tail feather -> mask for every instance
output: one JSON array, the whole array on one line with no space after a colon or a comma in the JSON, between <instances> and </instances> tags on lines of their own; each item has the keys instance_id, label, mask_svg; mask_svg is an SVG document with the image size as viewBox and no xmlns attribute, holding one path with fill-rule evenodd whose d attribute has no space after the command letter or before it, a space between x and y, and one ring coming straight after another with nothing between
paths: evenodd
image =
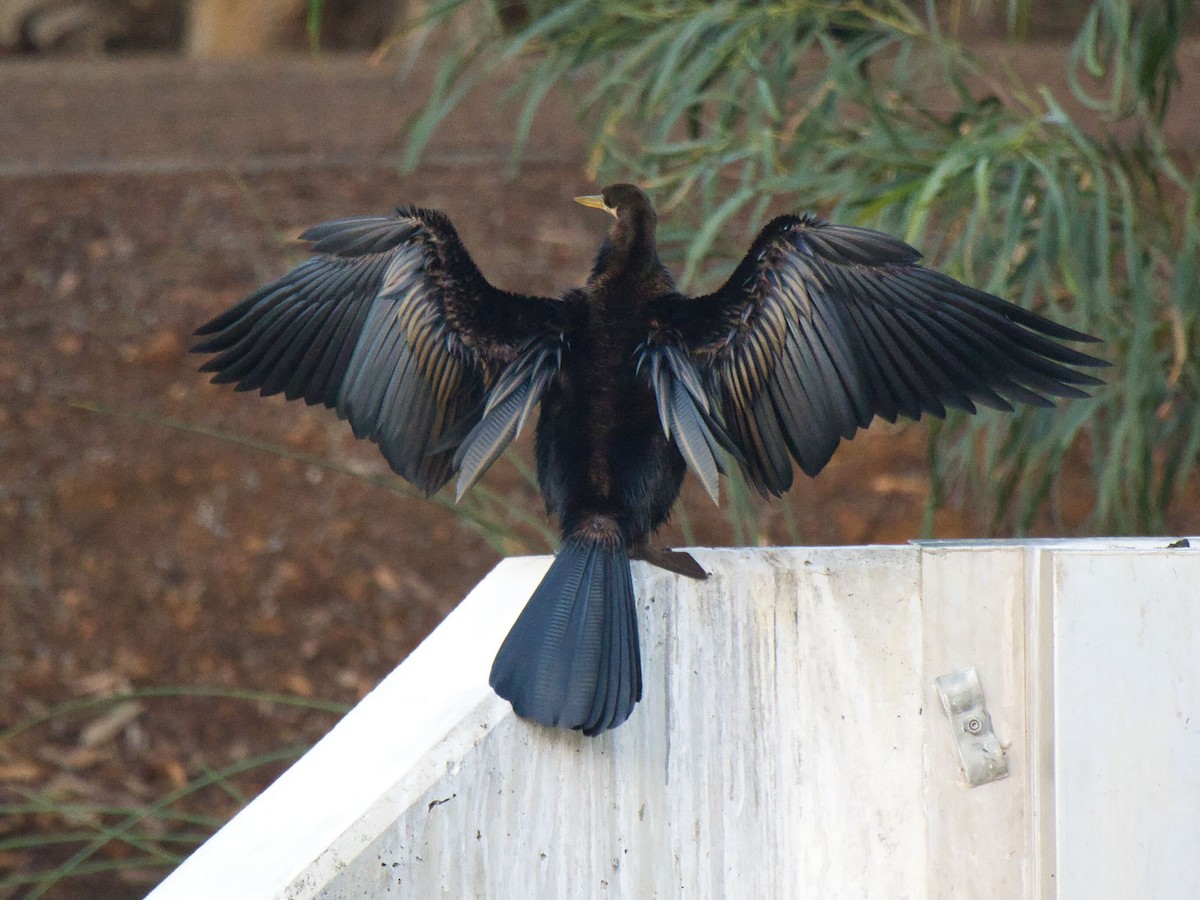
<instances>
[{"instance_id":1,"label":"tail feather","mask_svg":"<svg viewBox=\"0 0 1200 900\"><path fill-rule=\"evenodd\" d=\"M577 535L565 541L551 567L511 629L497 655L491 671L490 684L500 696L510 701L518 715L544 725L572 728L593 736L623 723L641 696L641 669L635 605L628 553L620 541Z\"/></svg>"}]
</instances>

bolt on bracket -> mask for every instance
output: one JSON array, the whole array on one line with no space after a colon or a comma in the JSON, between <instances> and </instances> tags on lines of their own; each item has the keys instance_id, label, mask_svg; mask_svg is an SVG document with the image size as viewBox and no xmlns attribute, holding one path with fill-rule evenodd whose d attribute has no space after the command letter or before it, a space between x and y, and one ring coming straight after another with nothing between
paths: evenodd
<instances>
[{"instance_id":1,"label":"bolt on bracket","mask_svg":"<svg viewBox=\"0 0 1200 900\"><path fill-rule=\"evenodd\" d=\"M936 686L944 709L950 721L963 773L971 786L977 786L1006 777L1009 773L1006 756L993 730L990 716L987 711L982 687L977 670L972 666L959 671L940 676L936 680Z\"/></svg>"}]
</instances>

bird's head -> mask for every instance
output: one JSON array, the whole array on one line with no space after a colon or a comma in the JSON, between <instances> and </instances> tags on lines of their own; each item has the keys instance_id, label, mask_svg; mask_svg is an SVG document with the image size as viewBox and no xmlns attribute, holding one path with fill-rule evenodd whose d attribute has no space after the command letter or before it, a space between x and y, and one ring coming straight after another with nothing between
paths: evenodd
<instances>
[{"instance_id":1,"label":"bird's head","mask_svg":"<svg viewBox=\"0 0 1200 900\"><path fill-rule=\"evenodd\" d=\"M655 236L657 217L649 198L642 190L631 184L624 183L607 186L600 194L573 198L580 204L608 212L616 219L598 256L593 272L593 278L605 272L613 273L620 269L639 271L661 268L657 255Z\"/></svg>"},{"instance_id":2,"label":"bird's head","mask_svg":"<svg viewBox=\"0 0 1200 900\"><path fill-rule=\"evenodd\" d=\"M652 219L656 218L653 208L647 195L635 185L624 183L605 187L600 194L576 197L575 201L588 207L604 210L618 219L636 219L647 215Z\"/></svg>"}]
</instances>

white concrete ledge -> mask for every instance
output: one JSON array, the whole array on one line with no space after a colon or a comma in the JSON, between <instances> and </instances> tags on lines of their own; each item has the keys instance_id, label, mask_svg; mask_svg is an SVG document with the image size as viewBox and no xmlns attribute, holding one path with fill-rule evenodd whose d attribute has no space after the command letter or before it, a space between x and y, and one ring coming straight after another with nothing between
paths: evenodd
<instances>
[{"instance_id":1,"label":"white concrete ledge","mask_svg":"<svg viewBox=\"0 0 1200 900\"><path fill-rule=\"evenodd\" d=\"M645 674L644 699L625 726L596 739L526 724L487 688L489 665L508 628L548 565L548 557L507 560L495 569L421 646L308 753L159 886L153 900L188 898L531 897L1197 897L1200 887L1200 549L1166 549L1166 539L927 543L908 546L698 551L713 578L699 584L635 563ZM954 738L933 679L966 666L976 667L1011 777L971 789L960 771Z\"/></svg>"}]
</instances>

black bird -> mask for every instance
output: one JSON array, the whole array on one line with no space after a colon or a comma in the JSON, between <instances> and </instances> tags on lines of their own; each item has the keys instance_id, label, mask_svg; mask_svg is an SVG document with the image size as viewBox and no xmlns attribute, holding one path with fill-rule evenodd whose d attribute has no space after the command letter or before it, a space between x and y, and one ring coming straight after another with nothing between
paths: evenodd
<instances>
[{"instance_id":1,"label":"black bird","mask_svg":"<svg viewBox=\"0 0 1200 900\"><path fill-rule=\"evenodd\" d=\"M622 183L577 201L615 216L585 286L551 300L494 288L478 271L445 214L406 207L389 216L351 218L322 224L302 234L317 255L200 328L197 352L218 354L203 365L216 382L333 407L358 435L377 442L393 470L430 495L456 475L459 496L485 472L540 404L536 438L537 473L548 512L561 523L562 543L555 560L503 643L491 671L491 685L522 717L595 735L623 723L642 694L640 652L629 560L635 557L695 578L706 575L689 555L650 548L652 534L667 520L689 467L715 500L725 450L762 494L779 496L792 485L793 460L811 477L823 468L837 447L878 415L889 421L982 406L1012 410L1010 400L1049 407L1049 397L1086 398L1080 387L1103 383L1075 368L1108 364L1060 343L1095 339L919 265L917 250L886 234L791 214L767 224L725 284L708 296L681 296L656 252L656 213L640 188Z\"/></svg>"}]
</instances>

